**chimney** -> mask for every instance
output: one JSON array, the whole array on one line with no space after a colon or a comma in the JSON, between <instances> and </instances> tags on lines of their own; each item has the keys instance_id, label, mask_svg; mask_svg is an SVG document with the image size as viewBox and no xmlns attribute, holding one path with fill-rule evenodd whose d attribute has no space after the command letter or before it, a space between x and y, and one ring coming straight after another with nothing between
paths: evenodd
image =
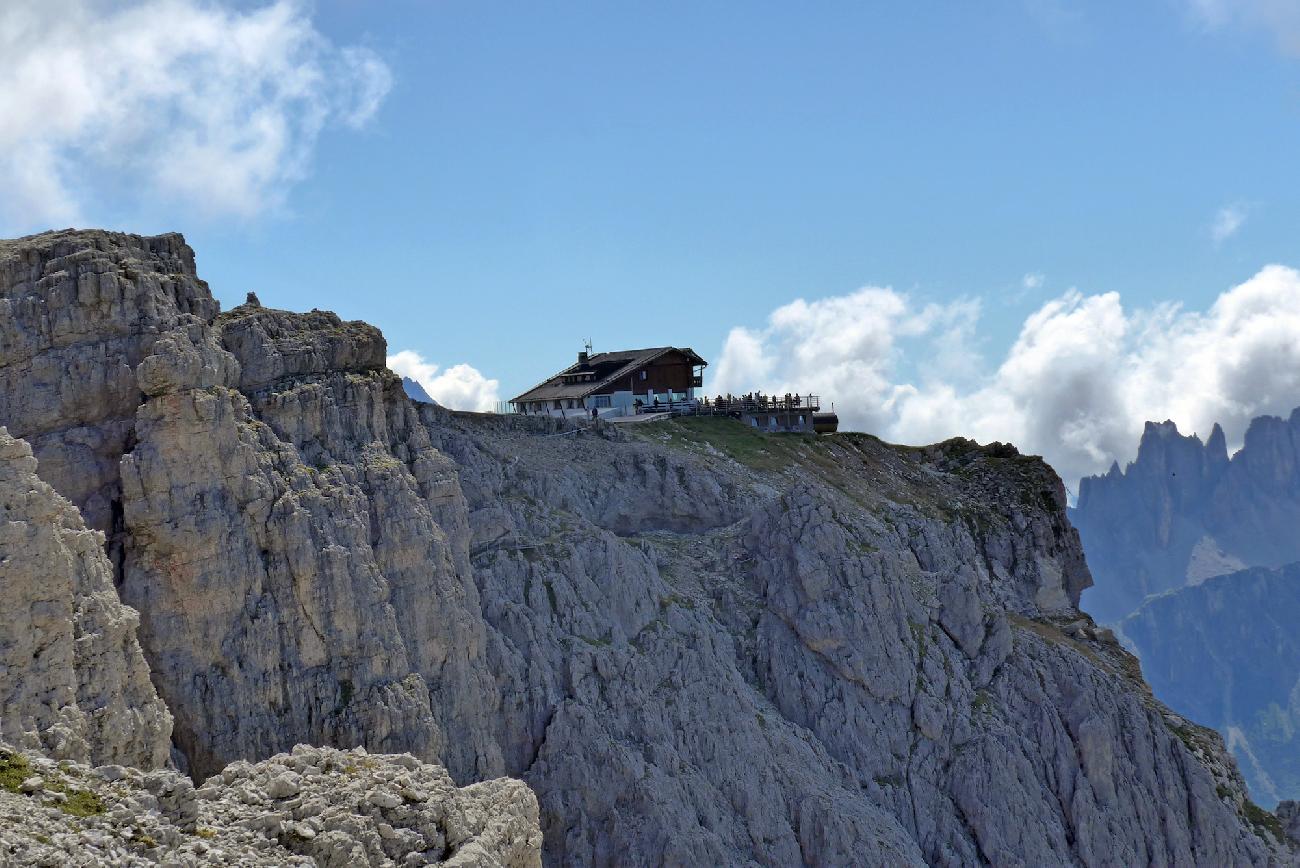
<instances>
[{"instance_id":1,"label":"chimney","mask_svg":"<svg viewBox=\"0 0 1300 868\"><path fill-rule=\"evenodd\" d=\"M585 350L578 353L578 357L577 361L580 366L586 366L588 363L588 354Z\"/></svg>"}]
</instances>

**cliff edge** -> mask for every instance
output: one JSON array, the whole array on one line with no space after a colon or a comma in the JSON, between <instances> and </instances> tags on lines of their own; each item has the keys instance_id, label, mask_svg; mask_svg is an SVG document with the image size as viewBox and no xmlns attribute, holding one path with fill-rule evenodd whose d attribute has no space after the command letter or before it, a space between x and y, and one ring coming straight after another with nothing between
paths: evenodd
<instances>
[{"instance_id":1,"label":"cliff edge","mask_svg":"<svg viewBox=\"0 0 1300 868\"><path fill-rule=\"evenodd\" d=\"M0 423L31 441L45 478L105 533L122 600L140 611L140 644L174 720L175 755L197 776L290 750L296 743L353 746L443 763L461 783L512 774L537 792L546 858L557 864L1296 864L1278 819L1253 807L1219 737L1178 717L1153 700L1131 656L1077 608L1090 578L1058 478L1038 459L961 440L913 450L860 435L767 437L722 420L684 420L625 433L605 426L458 413L409 400L385 360L379 331L320 311L297 315L251 302L220 314L179 235L149 238L86 231L0 243Z\"/></svg>"}]
</instances>

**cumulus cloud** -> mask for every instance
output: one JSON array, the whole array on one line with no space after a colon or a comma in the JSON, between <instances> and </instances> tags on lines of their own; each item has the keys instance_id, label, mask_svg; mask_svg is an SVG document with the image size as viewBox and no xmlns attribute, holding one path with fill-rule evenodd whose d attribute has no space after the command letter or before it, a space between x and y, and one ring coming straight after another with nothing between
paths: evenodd
<instances>
[{"instance_id":1,"label":"cumulus cloud","mask_svg":"<svg viewBox=\"0 0 1300 868\"><path fill-rule=\"evenodd\" d=\"M289 187L305 175L319 134L330 123L360 128L371 119L391 86L390 70L372 51L358 47L338 48L314 28L307 7L295 0L281 0L253 9L212 0L12 0L0 5L0 189L0 222L20 231L84 221L93 194L107 190L180 202L209 214L251 216L281 205Z\"/></svg>"},{"instance_id":2,"label":"cumulus cloud","mask_svg":"<svg viewBox=\"0 0 1300 868\"><path fill-rule=\"evenodd\" d=\"M1265 413L1284 414L1300 403L1300 272L1274 264L1221 295L1207 311L1189 311L1172 304L1126 311L1117 292L1089 295L1072 290L1045 303L1025 320L1017 339L995 367L984 365L970 347L979 306L971 302L919 306L905 294L877 286L814 302L800 300L773 311L763 329L734 328L725 343L714 387L722 391L813 392L834 400L844 428L869 431L898 442L923 443L957 435L1014 442L1024 450L1044 455L1073 489L1081 475L1103 472L1112 460L1131 460L1145 420L1174 419L1183 431L1207 433L1217 420L1232 439L1240 439L1251 417ZM900 375L906 357L922 359L913 378Z\"/></svg>"},{"instance_id":3,"label":"cumulus cloud","mask_svg":"<svg viewBox=\"0 0 1300 868\"><path fill-rule=\"evenodd\" d=\"M428 361L416 351L403 350L387 357L387 366L397 374L408 377L420 384L430 396L441 405L452 409L484 412L493 410L499 401L499 380L489 379L472 366L462 363L444 369Z\"/></svg>"},{"instance_id":4,"label":"cumulus cloud","mask_svg":"<svg viewBox=\"0 0 1300 868\"><path fill-rule=\"evenodd\" d=\"M1216 244L1221 243L1236 234L1245 222L1247 215L1246 208L1238 203L1222 208L1217 212L1211 228L1211 235Z\"/></svg>"},{"instance_id":5,"label":"cumulus cloud","mask_svg":"<svg viewBox=\"0 0 1300 868\"><path fill-rule=\"evenodd\" d=\"M1038 272L1026 273L1022 279L1022 288L1027 291L1031 291L1039 289L1044 285L1045 279L1045 274Z\"/></svg>"},{"instance_id":6,"label":"cumulus cloud","mask_svg":"<svg viewBox=\"0 0 1300 868\"><path fill-rule=\"evenodd\" d=\"M1194 17L1204 26L1213 30L1232 25L1264 30L1272 34L1282 51L1293 56L1300 56L1300 5L1293 0L1185 0Z\"/></svg>"}]
</instances>

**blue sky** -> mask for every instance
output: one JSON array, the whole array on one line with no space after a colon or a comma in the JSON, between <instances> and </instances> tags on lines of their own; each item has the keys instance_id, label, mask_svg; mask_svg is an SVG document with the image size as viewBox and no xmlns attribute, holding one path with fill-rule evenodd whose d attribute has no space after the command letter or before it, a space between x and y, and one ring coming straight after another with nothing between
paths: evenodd
<instances>
[{"instance_id":1,"label":"blue sky","mask_svg":"<svg viewBox=\"0 0 1300 868\"><path fill-rule=\"evenodd\" d=\"M372 45L393 67L395 87L369 130L322 138L312 176L290 196L291 217L241 225L185 225L217 293L229 301L251 286L289 307L322 306L381 324L391 343L446 362L466 361L502 379L505 392L523 388L572 354L586 336L605 347L685 343L715 358L731 325L758 322L778 304L879 283L935 299L975 293L995 301L984 316L989 341L1009 342L1035 297L1015 298L1025 273L1042 272L1048 287L1119 291L1130 301L1173 298L1198 306L1269 261L1291 261L1300 229L1296 135L1300 125L1300 66L1274 49L1268 31L1207 30L1186 9L1169 2L1091 4L1078 14L1017 2L925 4L826 3L814 15L786 3L489 3L463 2L319 3L317 25L332 38ZM1239 235L1216 247L1209 232L1218 209L1239 203L1254 207Z\"/></svg>"},{"instance_id":2,"label":"blue sky","mask_svg":"<svg viewBox=\"0 0 1300 868\"><path fill-rule=\"evenodd\" d=\"M734 327L743 327L774 353L795 338L772 333L770 315L795 300L846 298L863 286L890 288L910 309L943 308L957 331L901 327L885 351L888 387L943 381L967 396L1004 364L1028 317L1074 288L1085 299L1117 292L1127 316L1170 300L1198 312L1269 263L1295 264L1300 216L1295 137L1300 124L1299 18L1270 0L1145 0L1087 3L1041 0L928 3L778 3L772 2L536 3L321 0L312 6L281 4L292 21L315 31L324 58L355 46L387 71L373 104L347 124L340 109L307 134L292 171L268 175L271 194L244 207L218 208L180 190L100 181L77 187L74 219L140 232L181 229L197 250L201 272L226 306L255 289L265 304L294 309L327 308L380 325L393 351L410 350L443 367L464 362L498 381L504 399L565 364L587 337L600 349L663 344L690 345L717 365ZM792 376L788 363L770 359L756 367L730 364L731 380L750 373L778 388ZM49 228L40 209L8 209L4 235ZM74 138L54 145L71 166L112 159ZM930 365L954 333L964 350L944 371ZM74 4L105 19L146 3ZM266 3L217 3L233 19L265 9ZM1257 410L1300 400L1275 388ZM853 382L838 380L842 401L853 404ZM862 425L898 426L863 412ZM350 73L325 61L325 76ZM1116 444L1137 424L1126 417Z\"/></svg>"}]
</instances>

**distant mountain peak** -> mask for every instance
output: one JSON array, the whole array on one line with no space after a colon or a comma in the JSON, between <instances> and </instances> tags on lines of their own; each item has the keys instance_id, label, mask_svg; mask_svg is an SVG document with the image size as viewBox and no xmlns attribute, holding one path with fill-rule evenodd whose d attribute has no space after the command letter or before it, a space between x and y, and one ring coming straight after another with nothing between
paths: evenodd
<instances>
[{"instance_id":1,"label":"distant mountain peak","mask_svg":"<svg viewBox=\"0 0 1300 868\"><path fill-rule=\"evenodd\" d=\"M1138 654L1156 695L1187 717L1220 729L1248 778L1256 799L1267 804L1300 795L1300 764L1295 761L1300 719L1300 650L1292 630L1300 593L1300 473L1300 407L1286 418L1262 415L1250 421L1241 450L1229 456L1224 427L1215 423L1203 446L1195 436L1182 436L1172 421L1145 424L1137 459L1121 473L1115 463L1105 475L1081 479L1078 506L1069 516L1079 532L1095 585L1083 595L1082 607L1100 621L1112 624Z\"/></svg>"},{"instance_id":2,"label":"distant mountain peak","mask_svg":"<svg viewBox=\"0 0 1300 868\"><path fill-rule=\"evenodd\" d=\"M1229 460L1225 434L1220 424L1216 422L1206 443L1206 456L1217 464L1226 464Z\"/></svg>"},{"instance_id":3,"label":"distant mountain peak","mask_svg":"<svg viewBox=\"0 0 1300 868\"><path fill-rule=\"evenodd\" d=\"M1258 416L1250 422L1241 451L1229 456L1224 428L1216 423L1204 444L1197 435L1182 435L1172 420L1145 423L1136 459L1121 473L1115 463L1106 474L1081 479L1078 504L1070 515L1082 537L1096 584L1085 596L1084 606L1102 622L1113 622L1135 609L1146 597L1187 585L1193 556L1201 540L1209 538L1222 548L1224 562L1275 567L1300 558L1300 538L1293 531L1300 523L1300 407L1285 420L1277 416Z\"/></svg>"},{"instance_id":4,"label":"distant mountain peak","mask_svg":"<svg viewBox=\"0 0 1300 868\"><path fill-rule=\"evenodd\" d=\"M434 400L418 382L407 376L403 376L402 381L403 389L408 397L416 401L438 405L438 402Z\"/></svg>"},{"instance_id":5,"label":"distant mountain peak","mask_svg":"<svg viewBox=\"0 0 1300 868\"><path fill-rule=\"evenodd\" d=\"M1201 460L1202 444L1197 434L1185 435L1181 434L1176 423L1169 419L1159 423L1149 421L1145 424L1136 459L1129 469L1140 469L1153 463L1164 465L1173 460L1190 460L1195 462Z\"/></svg>"}]
</instances>

